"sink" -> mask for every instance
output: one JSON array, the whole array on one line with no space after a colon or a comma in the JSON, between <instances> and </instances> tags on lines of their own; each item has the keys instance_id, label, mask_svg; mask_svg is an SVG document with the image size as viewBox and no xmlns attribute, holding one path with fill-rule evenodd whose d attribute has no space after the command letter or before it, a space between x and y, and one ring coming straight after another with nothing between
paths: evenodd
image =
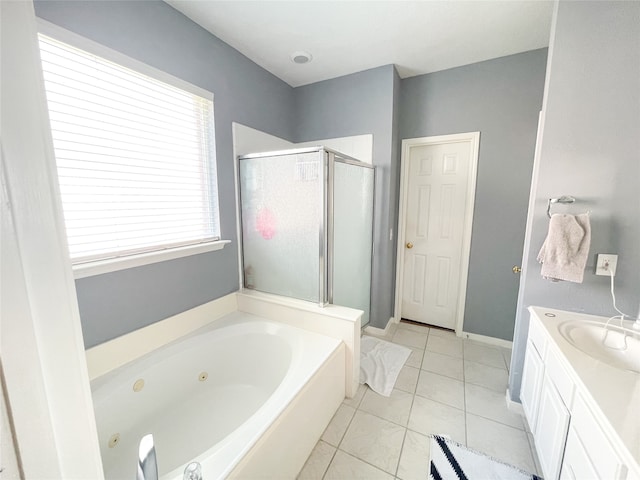
<instances>
[{"instance_id":1,"label":"sink","mask_svg":"<svg viewBox=\"0 0 640 480\"><path fill-rule=\"evenodd\" d=\"M615 325L611 323L605 328L603 323L586 320L566 321L558 325L559 332L571 345L592 357L619 369L629 371L640 374L640 332Z\"/></svg>"}]
</instances>

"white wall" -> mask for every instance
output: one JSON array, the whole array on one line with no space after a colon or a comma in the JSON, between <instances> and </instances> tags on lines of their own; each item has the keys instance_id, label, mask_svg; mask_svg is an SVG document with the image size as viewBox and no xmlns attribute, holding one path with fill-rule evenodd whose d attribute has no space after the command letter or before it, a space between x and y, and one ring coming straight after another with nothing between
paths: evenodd
<instances>
[{"instance_id":1,"label":"white wall","mask_svg":"<svg viewBox=\"0 0 640 480\"><path fill-rule=\"evenodd\" d=\"M262 152L283 150L296 148L296 144L288 141L276 136L268 134L259 130L251 128L235 122L232 124L233 132L233 140L234 158L253 153L258 153Z\"/></svg>"},{"instance_id":2,"label":"white wall","mask_svg":"<svg viewBox=\"0 0 640 480\"><path fill-rule=\"evenodd\" d=\"M373 156L373 135L369 134L344 137L318 140L317 141L303 142L295 144L297 147L316 146L320 145L332 149L366 163L373 164L372 154Z\"/></svg>"},{"instance_id":3,"label":"white wall","mask_svg":"<svg viewBox=\"0 0 640 480\"><path fill-rule=\"evenodd\" d=\"M280 138L252 128L233 122L234 156L236 157L252 153L257 153L295 148L322 146L332 149L366 163L372 164L373 139L373 135L369 134L337 138L323 139L313 141L297 143L293 143Z\"/></svg>"},{"instance_id":4,"label":"white wall","mask_svg":"<svg viewBox=\"0 0 640 480\"><path fill-rule=\"evenodd\" d=\"M103 475L74 283L69 259L48 122L37 41L35 17L32 2L0 2L1 34L1 114L0 125L2 177L1 314L0 345L8 399L24 476L28 478L101 479Z\"/></svg>"}]
</instances>

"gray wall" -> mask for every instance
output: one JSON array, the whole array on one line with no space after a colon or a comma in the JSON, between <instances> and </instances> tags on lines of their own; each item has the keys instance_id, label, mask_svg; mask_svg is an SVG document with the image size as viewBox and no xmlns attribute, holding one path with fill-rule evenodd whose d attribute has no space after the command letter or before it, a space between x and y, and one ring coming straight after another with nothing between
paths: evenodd
<instances>
[{"instance_id":1,"label":"gray wall","mask_svg":"<svg viewBox=\"0 0 640 480\"><path fill-rule=\"evenodd\" d=\"M638 196L640 174L640 2L579 2L561 1L556 12L555 30L552 34L544 110L545 117L539 157L536 163L537 179L532 193L533 208L530 212L531 225L527 234L523 284L521 288L510 380L511 398L519 399L522 367L528 327L527 306L536 305L609 316L614 314L609 289L609 278L594 275L596 253L618 253L619 260L615 281L618 308L632 315L637 315L640 300L640 201ZM566 282L552 283L540 278L540 268L535 258L547 232L546 203L548 198L567 194L575 196L578 202L566 209L572 213L591 210L592 239L589 259L583 284Z\"/></svg>"},{"instance_id":2,"label":"gray wall","mask_svg":"<svg viewBox=\"0 0 640 480\"><path fill-rule=\"evenodd\" d=\"M295 142L370 133L374 136L374 163L377 167L375 246L372 297L372 326L384 327L393 314L400 159L400 138L480 130L482 134L479 176L465 331L510 339L514 308L506 301L485 300L511 298L517 283L509 269L519 262L518 248L522 245L523 214L528 186L518 187L528 181L544 71L545 51L537 51L401 81L392 65L293 89L161 1L35 1L38 16L215 93L216 141L222 235L233 243L219 251L77 280L76 287L87 348L237 290L238 280L231 125L234 121Z\"/></svg>"},{"instance_id":3,"label":"gray wall","mask_svg":"<svg viewBox=\"0 0 640 480\"><path fill-rule=\"evenodd\" d=\"M464 331L508 340L513 336L519 277L512 273L512 267L521 262L538 118L541 109L545 76L546 48L402 80L400 100L400 135L401 139L476 131L480 131L480 148L464 326Z\"/></svg>"},{"instance_id":4,"label":"gray wall","mask_svg":"<svg viewBox=\"0 0 640 480\"><path fill-rule=\"evenodd\" d=\"M78 280L76 285L86 347L92 346L235 291L238 287L237 249L233 163L232 122L237 122L289 140L293 137L294 104L293 89L161 1L36 1L35 6L37 16L208 90L214 93L217 163L222 237L233 241L223 250Z\"/></svg>"},{"instance_id":5,"label":"gray wall","mask_svg":"<svg viewBox=\"0 0 640 480\"><path fill-rule=\"evenodd\" d=\"M372 292L371 325L384 328L393 313L395 279L395 241L389 239L389 228L395 229L394 216L397 209L397 198L391 196L391 184L395 182L397 163L397 150L394 141L394 99L397 95L398 76L393 65L388 65L342 77L296 88L294 92L297 111L295 141L300 142L362 134L373 134L373 162L376 167L375 217L374 238L375 250L372 273Z\"/></svg>"}]
</instances>

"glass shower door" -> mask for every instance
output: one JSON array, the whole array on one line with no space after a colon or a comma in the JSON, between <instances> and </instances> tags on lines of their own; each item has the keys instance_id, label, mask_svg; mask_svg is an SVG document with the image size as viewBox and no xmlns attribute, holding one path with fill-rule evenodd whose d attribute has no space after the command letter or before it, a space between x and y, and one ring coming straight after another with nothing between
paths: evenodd
<instances>
[{"instance_id":1,"label":"glass shower door","mask_svg":"<svg viewBox=\"0 0 640 480\"><path fill-rule=\"evenodd\" d=\"M239 159L243 253L244 287L319 303L323 300L320 296L320 275L321 259L325 257L321 252L321 236L324 213L324 182L322 177L324 161L324 156L320 150L312 152L271 156L249 156Z\"/></svg>"},{"instance_id":2,"label":"glass shower door","mask_svg":"<svg viewBox=\"0 0 640 480\"><path fill-rule=\"evenodd\" d=\"M373 218L374 172L373 168L343 162L336 160L334 167L333 212L333 304L364 310L362 322L363 327L369 322L370 306Z\"/></svg>"}]
</instances>

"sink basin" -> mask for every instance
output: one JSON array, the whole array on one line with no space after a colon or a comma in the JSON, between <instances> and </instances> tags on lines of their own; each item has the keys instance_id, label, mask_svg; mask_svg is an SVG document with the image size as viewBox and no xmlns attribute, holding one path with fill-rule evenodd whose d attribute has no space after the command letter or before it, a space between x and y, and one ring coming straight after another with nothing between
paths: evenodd
<instances>
[{"instance_id":1,"label":"sink basin","mask_svg":"<svg viewBox=\"0 0 640 480\"><path fill-rule=\"evenodd\" d=\"M629 371L640 374L640 332L614 325L610 323L605 330L603 323L586 320L566 321L558 325L559 332L571 345L592 357L619 369Z\"/></svg>"}]
</instances>

